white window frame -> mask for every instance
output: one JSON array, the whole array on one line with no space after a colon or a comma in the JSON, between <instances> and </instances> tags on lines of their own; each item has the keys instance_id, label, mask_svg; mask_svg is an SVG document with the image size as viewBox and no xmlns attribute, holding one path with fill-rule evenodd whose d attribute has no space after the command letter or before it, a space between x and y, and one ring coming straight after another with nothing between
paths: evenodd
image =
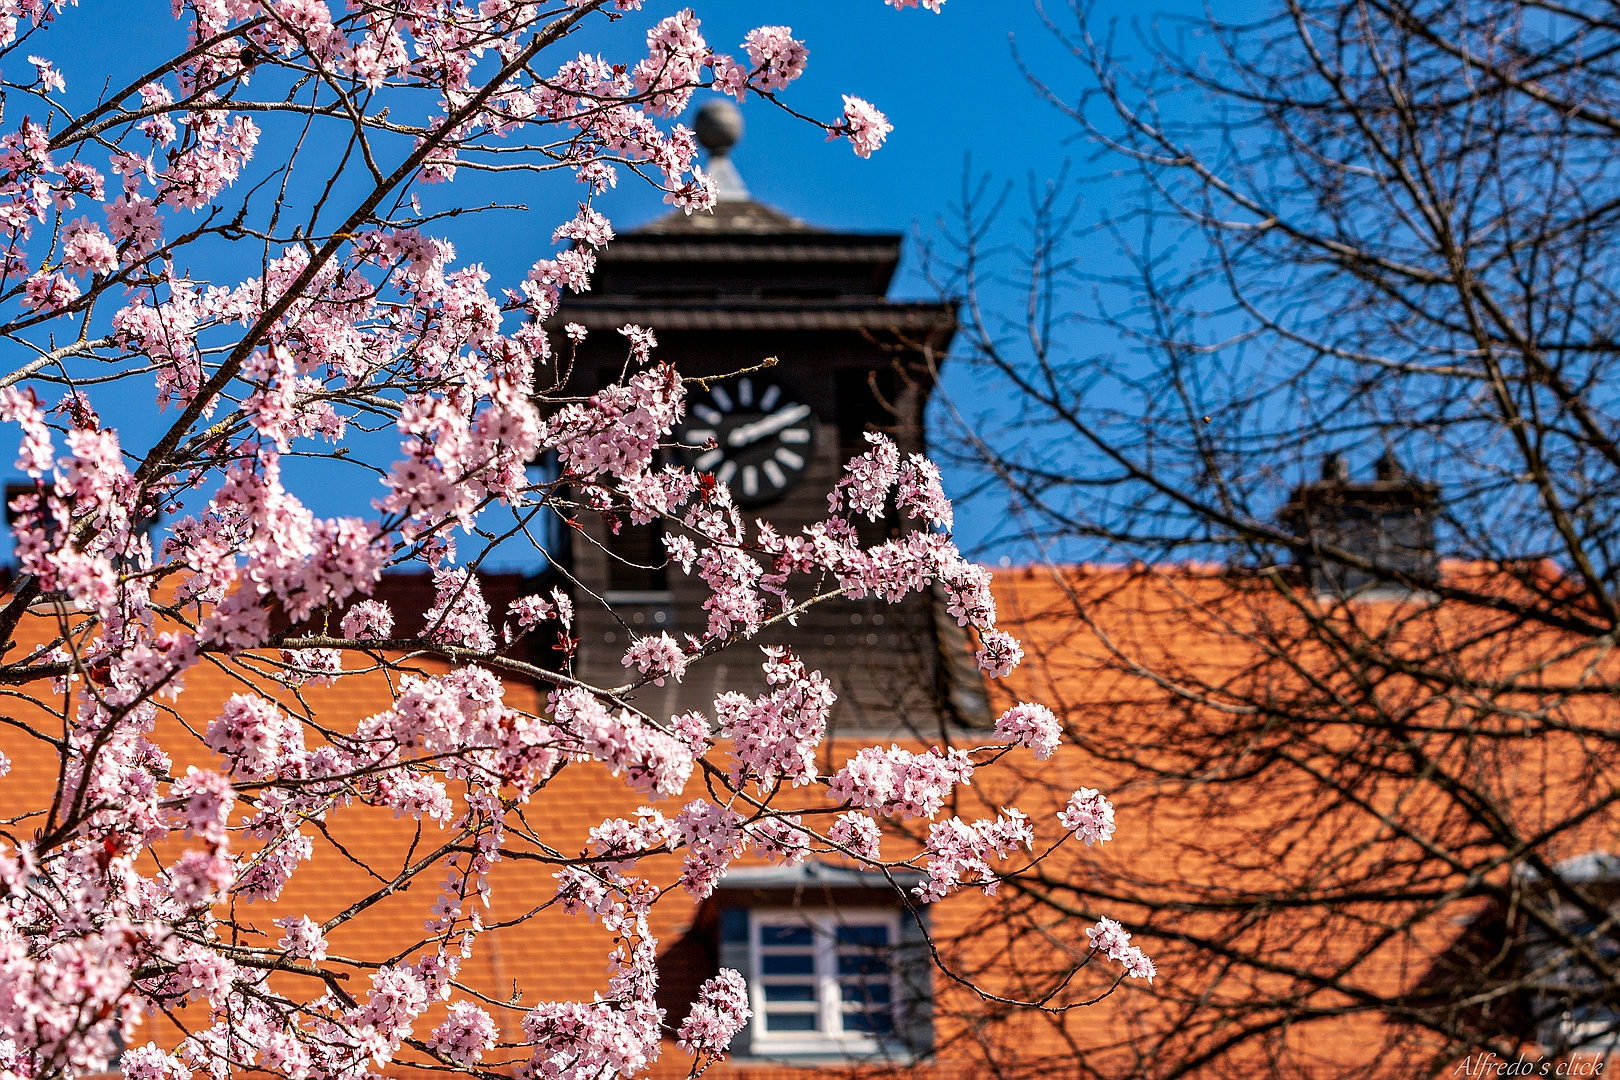
<instances>
[{"instance_id":1,"label":"white window frame","mask_svg":"<svg viewBox=\"0 0 1620 1080\"><path fill-rule=\"evenodd\" d=\"M893 1033L886 1037L864 1032L843 1031L843 1004L838 972L836 930L843 925L879 925L888 929L888 949L897 951L900 941L900 912L891 908L856 908L809 910L798 908L761 908L749 910L750 1002L754 1017L752 1024L752 1053L774 1055L815 1054L870 1054L880 1052L902 1036L901 983L898 957L892 953L889 960L890 1006L893 1018ZM771 1032L768 1027L762 965L762 930L768 926L809 926L813 933L819 1031Z\"/></svg>"}]
</instances>

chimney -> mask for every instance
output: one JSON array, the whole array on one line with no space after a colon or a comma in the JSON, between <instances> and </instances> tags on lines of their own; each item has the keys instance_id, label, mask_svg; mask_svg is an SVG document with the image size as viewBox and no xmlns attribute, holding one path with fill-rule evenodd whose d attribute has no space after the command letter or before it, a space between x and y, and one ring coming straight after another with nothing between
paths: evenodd
<instances>
[{"instance_id":1,"label":"chimney","mask_svg":"<svg viewBox=\"0 0 1620 1080\"><path fill-rule=\"evenodd\" d=\"M1373 599L1409 593L1412 583L1433 582L1437 573L1433 519L1439 500L1439 486L1412 478L1388 450L1373 464L1374 479L1355 483L1344 455L1332 452L1324 456L1320 481L1297 487L1279 517L1291 530L1312 545L1298 557L1314 592L1322 594ZM1335 559L1330 552L1335 550L1372 564L1371 570Z\"/></svg>"}]
</instances>

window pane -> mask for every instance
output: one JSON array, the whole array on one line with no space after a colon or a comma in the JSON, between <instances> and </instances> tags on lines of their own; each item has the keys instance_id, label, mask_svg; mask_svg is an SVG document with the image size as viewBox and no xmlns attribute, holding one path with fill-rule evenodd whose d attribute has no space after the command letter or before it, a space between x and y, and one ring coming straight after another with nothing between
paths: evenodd
<instances>
[{"instance_id":1,"label":"window pane","mask_svg":"<svg viewBox=\"0 0 1620 1080\"><path fill-rule=\"evenodd\" d=\"M885 960L878 956L856 952L857 953L842 953L839 957L839 974L845 976L868 975L881 975L887 973L888 967Z\"/></svg>"},{"instance_id":2,"label":"window pane","mask_svg":"<svg viewBox=\"0 0 1620 1080\"><path fill-rule=\"evenodd\" d=\"M814 975L814 955L807 953L803 954L767 955L761 956L761 969L763 975Z\"/></svg>"},{"instance_id":3,"label":"window pane","mask_svg":"<svg viewBox=\"0 0 1620 1080\"><path fill-rule=\"evenodd\" d=\"M761 942L763 946L810 946L813 942L812 928L805 926L764 926L761 930Z\"/></svg>"},{"instance_id":4,"label":"window pane","mask_svg":"<svg viewBox=\"0 0 1620 1080\"><path fill-rule=\"evenodd\" d=\"M767 1011L767 1030L773 1032L796 1031L817 1031L817 1015L813 1013L777 1013Z\"/></svg>"},{"instance_id":5,"label":"window pane","mask_svg":"<svg viewBox=\"0 0 1620 1080\"><path fill-rule=\"evenodd\" d=\"M786 985L767 984L764 988L766 1002L812 1002L818 999L814 984Z\"/></svg>"},{"instance_id":6,"label":"window pane","mask_svg":"<svg viewBox=\"0 0 1620 1080\"><path fill-rule=\"evenodd\" d=\"M849 1003L868 1003L887 1007L890 1001L891 988L886 981L862 983L847 983L842 986L842 1000ZM767 998L769 998L769 988L767 988Z\"/></svg>"},{"instance_id":7,"label":"window pane","mask_svg":"<svg viewBox=\"0 0 1620 1080\"><path fill-rule=\"evenodd\" d=\"M837 940L842 945L884 946L888 944L888 926L840 926L837 931Z\"/></svg>"},{"instance_id":8,"label":"window pane","mask_svg":"<svg viewBox=\"0 0 1620 1080\"><path fill-rule=\"evenodd\" d=\"M886 1010L875 1010L845 1013L843 1019L845 1031L879 1034L893 1032L893 1023L891 1014Z\"/></svg>"}]
</instances>

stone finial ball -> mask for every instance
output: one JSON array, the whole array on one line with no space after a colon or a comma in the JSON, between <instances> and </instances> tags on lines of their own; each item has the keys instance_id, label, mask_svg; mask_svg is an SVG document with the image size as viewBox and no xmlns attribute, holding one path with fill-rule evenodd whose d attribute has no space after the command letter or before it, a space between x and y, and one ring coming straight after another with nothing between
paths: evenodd
<instances>
[{"instance_id":1,"label":"stone finial ball","mask_svg":"<svg viewBox=\"0 0 1620 1080\"><path fill-rule=\"evenodd\" d=\"M724 155L740 138L745 128L741 111L729 100L713 100L700 107L694 122L694 129L698 140L711 154Z\"/></svg>"}]
</instances>

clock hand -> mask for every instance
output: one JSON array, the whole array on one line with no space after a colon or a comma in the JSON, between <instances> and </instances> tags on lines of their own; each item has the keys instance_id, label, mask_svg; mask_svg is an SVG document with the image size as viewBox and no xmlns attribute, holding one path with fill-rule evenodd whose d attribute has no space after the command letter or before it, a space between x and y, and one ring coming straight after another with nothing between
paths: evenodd
<instances>
[{"instance_id":1,"label":"clock hand","mask_svg":"<svg viewBox=\"0 0 1620 1080\"><path fill-rule=\"evenodd\" d=\"M729 433L726 440L728 445L734 448L746 446L808 417L812 410L808 405L801 404L785 408L770 416L748 424L738 426Z\"/></svg>"}]
</instances>

